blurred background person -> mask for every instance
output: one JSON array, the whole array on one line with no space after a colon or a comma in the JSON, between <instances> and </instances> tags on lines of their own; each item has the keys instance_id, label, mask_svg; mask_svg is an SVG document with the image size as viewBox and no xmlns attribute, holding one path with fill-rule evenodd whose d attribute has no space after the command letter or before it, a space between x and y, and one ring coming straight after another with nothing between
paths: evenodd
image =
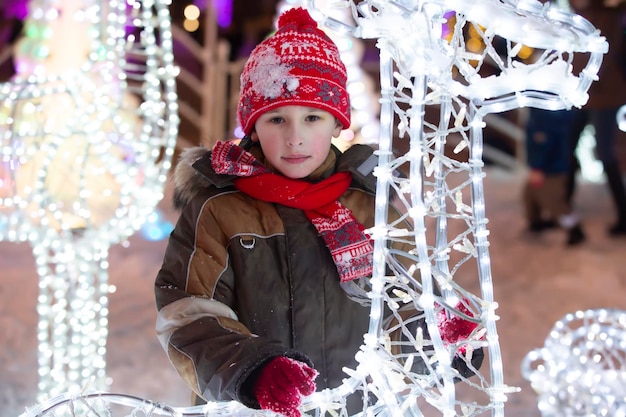
<instances>
[{"instance_id":1,"label":"blurred background person","mask_svg":"<svg viewBox=\"0 0 626 417\"><path fill-rule=\"evenodd\" d=\"M574 116L572 120L571 147L570 154L572 158L567 184L567 198L571 203L576 189L576 175L580 165L575 153L581 134L587 125L592 125L595 132L596 156L601 161L615 209L616 217L615 223L608 228L609 235L626 237L626 193L619 159L617 153L616 141L618 134L616 115L619 108L626 103L626 45L625 41L626 17L626 2L622 0L570 0L570 4L574 12L586 18L605 36L609 44L609 51L604 57L603 62L598 74L599 80L592 83L589 92L589 100L583 108L571 110Z\"/></svg>"},{"instance_id":2,"label":"blurred background person","mask_svg":"<svg viewBox=\"0 0 626 417\"><path fill-rule=\"evenodd\" d=\"M547 229L559 227L568 232L566 243L569 247L583 242L586 238L577 215L573 212L566 195L567 180L571 162L570 149L571 123L574 115L571 111L563 110L556 111L530 108L526 128L526 152L529 171L523 191L523 202L529 232L539 233Z\"/></svg>"}]
</instances>

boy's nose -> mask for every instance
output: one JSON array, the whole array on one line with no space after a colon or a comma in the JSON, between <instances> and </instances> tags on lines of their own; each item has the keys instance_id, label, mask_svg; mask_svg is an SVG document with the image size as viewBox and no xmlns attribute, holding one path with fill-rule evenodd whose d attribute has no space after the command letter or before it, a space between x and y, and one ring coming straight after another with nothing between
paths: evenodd
<instances>
[{"instance_id":1,"label":"boy's nose","mask_svg":"<svg viewBox=\"0 0 626 417\"><path fill-rule=\"evenodd\" d=\"M299 129L293 128L289 131L287 138L287 144L290 146L297 146L302 144L302 140L301 135L298 130Z\"/></svg>"},{"instance_id":2,"label":"boy's nose","mask_svg":"<svg viewBox=\"0 0 626 417\"><path fill-rule=\"evenodd\" d=\"M302 141L298 138L300 137L290 137L287 142L289 146L298 146L302 144Z\"/></svg>"}]
</instances>

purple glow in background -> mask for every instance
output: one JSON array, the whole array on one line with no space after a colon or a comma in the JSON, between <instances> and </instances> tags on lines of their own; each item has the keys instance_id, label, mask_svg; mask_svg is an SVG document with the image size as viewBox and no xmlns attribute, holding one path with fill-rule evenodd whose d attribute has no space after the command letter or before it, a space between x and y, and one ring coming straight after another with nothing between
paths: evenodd
<instances>
[{"instance_id":1,"label":"purple glow in background","mask_svg":"<svg viewBox=\"0 0 626 417\"><path fill-rule=\"evenodd\" d=\"M229 27L232 21L233 5L233 0L214 0L213 3L215 10L217 18L217 22L220 27L225 28Z\"/></svg>"},{"instance_id":2,"label":"purple glow in background","mask_svg":"<svg viewBox=\"0 0 626 417\"><path fill-rule=\"evenodd\" d=\"M213 5L218 25L223 28L226 28L230 26L232 22L233 6L233 0L213 0ZM208 0L193 0L193 4L195 4L199 9L203 11L206 9Z\"/></svg>"},{"instance_id":3,"label":"purple glow in background","mask_svg":"<svg viewBox=\"0 0 626 417\"><path fill-rule=\"evenodd\" d=\"M449 36L452 31L450 26L449 24L449 20L455 16L456 12L454 11L449 11L445 13L444 13L443 17L448 21L442 25L442 38L447 38L445 37Z\"/></svg>"},{"instance_id":4,"label":"purple glow in background","mask_svg":"<svg viewBox=\"0 0 626 417\"><path fill-rule=\"evenodd\" d=\"M0 14L3 18L8 19L16 19L23 20L27 17L28 9L28 0L3 0L0 5Z\"/></svg>"}]
</instances>

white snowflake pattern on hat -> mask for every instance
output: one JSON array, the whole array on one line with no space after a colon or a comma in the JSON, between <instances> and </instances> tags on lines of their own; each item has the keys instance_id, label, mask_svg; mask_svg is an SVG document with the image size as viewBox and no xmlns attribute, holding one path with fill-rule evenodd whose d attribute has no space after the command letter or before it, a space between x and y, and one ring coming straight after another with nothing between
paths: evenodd
<instances>
[{"instance_id":1,"label":"white snowflake pattern on hat","mask_svg":"<svg viewBox=\"0 0 626 417\"><path fill-rule=\"evenodd\" d=\"M288 92L293 92L298 88L299 84L298 78L290 75L291 67L281 62L280 57L276 54L272 48L264 48L263 50L258 51L250 71L249 78L253 91L267 99L273 99L279 97L282 93L284 87Z\"/></svg>"}]
</instances>

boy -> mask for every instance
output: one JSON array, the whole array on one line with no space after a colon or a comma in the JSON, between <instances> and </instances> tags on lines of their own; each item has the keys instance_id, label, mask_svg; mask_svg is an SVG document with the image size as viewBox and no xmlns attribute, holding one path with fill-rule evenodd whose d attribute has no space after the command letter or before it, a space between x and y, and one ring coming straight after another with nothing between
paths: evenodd
<instances>
[{"instance_id":1,"label":"boy","mask_svg":"<svg viewBox=\"0 0 626 417\"><path fill-rule=\"evenodd\" d=\"M313 393L316 389L337 388L347 376L342 369L357 366L354 356L368 331L369 308L358 283L371 277L373 246L364 229L374 225L375 179L371 173L375 163L358 171L372 155L372 148L356 144L342 154L331 143L331 138L350 126L350 104L346 86L346 70L336 47L304 9L291 9L279 18L278 31L255 48L242 72L238 117L246 136L238 146L230 142L218 142L210 153L202 147L185 151L176 169L176 195L183 211L172 234L155 285L158 313L157 334L170 359L195 394L205 400L238 401L249 407L269 409L287 416L300 416L301 397ZM358 410L363 400L351 398L347 407Z\"/></svg>"}]
</instances>

